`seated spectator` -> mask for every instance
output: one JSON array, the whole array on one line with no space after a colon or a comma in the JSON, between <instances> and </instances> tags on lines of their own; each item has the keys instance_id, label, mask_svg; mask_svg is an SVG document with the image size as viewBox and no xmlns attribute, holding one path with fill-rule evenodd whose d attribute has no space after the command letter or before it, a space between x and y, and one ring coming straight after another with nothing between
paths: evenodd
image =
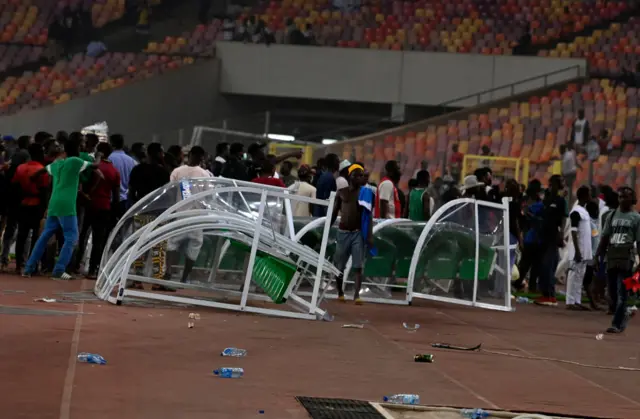
<instances>
[{"instance_id":1,"label":"seated spectator","mask_svg":"<svg viewBox=\"0 0 640 419\"><path fill-rule=\"evenodd\" d=\"M306 42L307 41L303 33L302 33L294 22L292 18L288 18L286 22L286 34L285 43L293 45L307 45Z\"/></svg>"}]
</instances>

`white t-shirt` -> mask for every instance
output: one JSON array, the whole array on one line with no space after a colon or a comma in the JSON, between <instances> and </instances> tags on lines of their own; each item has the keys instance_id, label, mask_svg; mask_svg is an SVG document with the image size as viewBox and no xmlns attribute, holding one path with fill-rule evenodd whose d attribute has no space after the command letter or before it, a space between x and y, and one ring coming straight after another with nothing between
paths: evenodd
<instances>
[{"instance_id":1,"label":"white t-shirt","mask_svg":"<svg viewBox=\"0 0 640 419\"><path fill-rule=\"evenodd\" d=\"M388 211L387 218L391 219L395 218L395 197L394 190L395 188L393 182L389 180L384 180L379 186L379 199L388 201Z\"/></svg>"},{"instance_id":2,"label":"white t-shirt","mask_svg":"<svg viewBox=\"0 0 640 419\"><path fill-rule=\"evenodd\" d=\"M584 132L587 122L586 118L581 120L579 119L574 122L574 142L579 145L583 144L585 142L584 139Z\"/></svg>"},{"instance_id":3,"label":"white t-shirt","mask_svg":"<svg viewBox=\"0 0 640 419\"><path fill-rule=\"evenodd\" d=\"M338 191L345 188L349 186L348 183L348 182L344 177L340 176L336 178L336 183L337 191Z\"/></svg>"},{"instance_id":4,"label":"white t-shirt","mask_svg":"<svg viewBox=\"0 0 640 419\"><path fill-rule=\"evenodd\" d=\"M300 182L299 185L297 195L298 195L310 198L316 198L316 188L310 184L306 182ZM294 203L295 208L293 210L294 216L299 217L310 217L309 204L305 202L298 201Z\"/></svg>"},{"instance_id":5,"label":"white t-shirt","mask_svg":"<svg viewBox=\"0 0 640 419\"><path fill-rule=\"evenodd\" d=\"M211 177L208 171L199 166L183 165L173 170L170 176L170 181L174 181L186 178L192 178Z\"/></svg>"}]
</instances>

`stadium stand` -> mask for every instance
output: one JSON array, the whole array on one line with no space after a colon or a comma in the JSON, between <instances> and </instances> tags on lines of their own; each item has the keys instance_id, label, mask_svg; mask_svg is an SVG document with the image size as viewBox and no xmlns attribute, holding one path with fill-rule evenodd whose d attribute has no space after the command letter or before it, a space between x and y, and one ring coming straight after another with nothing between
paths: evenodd
<instances>
[{"instance_id":1,"label":"stadium stand","mask_svg":"<svg viewBox=\"0 0 640 419\"><path fill-rule=\"evenodd\" d=\"M584 85L570 84L562 91L554 90L543 96L532 96L526 101L514 102L502 107L492 107L485 113L472 113L460 120L451 120L444 124L429 124L423 129L403 132L404 128L378 136L330 146L329 149L344 158L363 161L373 174L382 172L384 164L387 160L397 159L402 165L404 176L401 182L401 188L407 189L407 182L426 160L434 178L444 175L443 165L452 144L458 143L462 154L479 154L482 146L488 146L496 156L511 157L528 157L531 162L531 176L546 182L552 173L553 161L558 159L558 147L567 141L578 110L583 109L595 132L605 129L609 130L612 150L602 154L594 164L594 182L618 186L630 183L630 168L640 163L640 145L632 141L640 135L638 116L639 92L634 88L613 87L608 79L592 80ZM578 173L578 183L586 181L587 170ZM580 155L580 159L584 161L586 156Z\"/></svg>"},{"instance_id":2,"label":"stadium stand","mask_svg":"<svg viewBox=\"0 0 640 419\"><path fill-rule=\"evenodd\" d=\"M587 58L590 62L592 74L601 76L620 77L624 71L635 71L636 67L640 61L640 47L638 43L638 32L640 25L638 18L632 16L627 23L612 23L606 30L596 30L589 36L580 36L568 43L559 43L554 50L543 50L539 52L538 56Z\"/></svg>"}]
</instances>

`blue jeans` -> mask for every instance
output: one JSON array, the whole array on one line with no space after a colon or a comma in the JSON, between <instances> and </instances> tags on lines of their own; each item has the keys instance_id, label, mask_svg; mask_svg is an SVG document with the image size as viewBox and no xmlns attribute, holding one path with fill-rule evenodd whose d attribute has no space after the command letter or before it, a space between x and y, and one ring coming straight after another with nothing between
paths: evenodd
<instances>
[{"instance_id":1,"label":"blue jeans","mask_svg":"<svg viewBox=\"0 0 640 419\"><path fill-rule=\"evenodd\" d=\"M556 280L555 275L559 260L559 249L555 243L552 243L544 245L541 266L539 273L539 288L544 297L555 297L555 290Z\"/></svg>"},{"instance_id":2,"label":"blue jeans","mask_svg":"<svg viewBox=\"0 0 640 419\"><path fill-rule=\"evenodd\" d=\"M632 276L633 272L631 270L612 268L607 271L609 295L611 300L611 307L614 312L612 323L612 326L622 330L626 328L628 317L626 312L627 308L627 304L628 292L623 282L628 277Z\"/></svg>"},{"instance_id":3,"label":"blue jeans","mask_svg":"<svg viewBox=\"0 0 640 419\"><path fill-rule=\"evenodd\" d=\"M64 239L64 243L53 271L54 276L60 275L64 273L72 257L73 251L78 239L78 231L77 216L64 216L60 217L52 216L48 216L45 223L44 229L37 241L26 265L25 272L31 274L36 270L37 265L46 249L47 243L56 232L58 228L62 228Z\"/></svg>"}]
</instances>

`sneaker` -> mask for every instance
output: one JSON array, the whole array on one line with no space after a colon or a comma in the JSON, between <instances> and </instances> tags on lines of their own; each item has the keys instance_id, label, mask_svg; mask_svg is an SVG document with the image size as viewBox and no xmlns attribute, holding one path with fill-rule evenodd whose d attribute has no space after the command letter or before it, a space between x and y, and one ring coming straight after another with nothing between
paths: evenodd
<instances>
[{"instance_id":1,"label":"sneaker","mask_svg":"<svg viewBox=\"0 0 640 419\"><path fill-rule=\"evenodd\" d=\"M356 305L362 305L365 303L359 298L357 298L354 300L355 304Z\"/></svg>"},{"instance_id":2,"label":"sneaker","mask_svg":"<svg viewBox=\"0 0 640 419\"><path fill-rule=\"evenodd\" d=\"M31 272L23 271L22 273L22 277L26 278L30 278L32 277L32 273Z\"/></svg>"},{"instance_id":3,"label":"sneaker","mask_svg":"<svg viewBox=\"0 0 640 419\"><path fill-rule=\"evenodd\" d=\"M345 297L343 294L338 296L338 301L341 302L345 302Z\"/></svg>"},{"instance_id":4,"label":"sneaker","mask_svg":"<svg viewBox=\"0 0 640 419\"><path fill-rule=\"evenodd\" d=\"M59 274L54 274L52 275L52 279L57 280L65 280L63 281L73 280L74 278L73 276L65 272L63 272Z\"/></svg>"},{"instance_id":5,"label":"sneaker","mask_svg":"<svg viewBox=\"0 0 640 419\"><path fill-rule=\"evenodd\" d=\"M613 334L617 334L622 333L622 330L616 327L612 327L614 326L610 327L606 330L606 333Z\"/></svg>"},{"instance_id":6,"label":"sneaker","mask_svg":"<svg viewBox=\"0 0 640 419\"><path fill-rule=\"evenodd\" d=\"M545 306L557 306L557 299L554 297L539 297L534 300L534 304Z\"/></svg>"}]
</instances>

